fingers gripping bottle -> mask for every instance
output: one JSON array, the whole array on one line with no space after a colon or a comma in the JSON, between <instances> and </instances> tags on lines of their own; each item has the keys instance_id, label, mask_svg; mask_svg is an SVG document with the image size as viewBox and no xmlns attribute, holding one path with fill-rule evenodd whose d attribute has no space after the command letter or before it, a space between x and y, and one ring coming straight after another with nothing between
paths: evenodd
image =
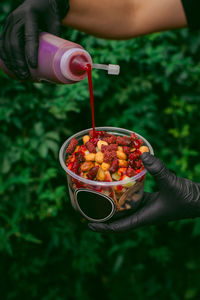
<instances>
[{"instance_id":1,"label":"fingers gripping bottle","mask_svg":"<svg viewBox=\"0 0 200 300\"><path fill-rule=\"evenodd\" d=\"M35 69L29 68L31 76L30 80L34 82L46 81L54 83L65 84L71 84L83 80L87 75L86 68L87 63L92 65L92 61L91 57L88 52L83 49L83 47L75 43L63 39L48 33L44 32L40 34L39 40L38 59L38 67ZM0 66L6 74L13 78L17 78L4 64L2 60L0 62Z\"/></svg>"}]
</instances>

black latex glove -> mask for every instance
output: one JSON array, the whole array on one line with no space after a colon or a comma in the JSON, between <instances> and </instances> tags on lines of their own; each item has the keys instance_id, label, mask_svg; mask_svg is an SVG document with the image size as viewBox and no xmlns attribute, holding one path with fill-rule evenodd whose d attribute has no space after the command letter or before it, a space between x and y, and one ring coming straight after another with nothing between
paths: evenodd
<instances>
[{"instance_id":1,"label":"black latex glove","mask_svg":"<svg viewBox=\"0 0 200 300\"><path fill-rule=\"evenodd\" d=\"M60 35L61 20L67 13L69 9L69 0L25 0L19 7L9 14L4 24L0 39L0 57L8 68L20 79L25 79L30 76L28 66L35 68L37 67L38 46L39 38L39 31L46 31L55 35Z\"/></svg>"},{"instance_id":2,"label":"black latex glove","mask_svg":"<svg viewBox=\"0 0 200 300\"><path fill-rule=\"evenodd\" d=\"M200 184L191 181L187 179L178 177L167 169L163 163L159 159L148 153L143 153L141 157L146 168L155 179L159 187L159 191L154 193L145 193L142 205L139 209L130 216L124 218L108 224L102 223L89 223L88 227L94 231L105 232L120 232L144 226L145 225L155 225L159 223L182 219L200 217Z\"/></svg>"}]
</instances>

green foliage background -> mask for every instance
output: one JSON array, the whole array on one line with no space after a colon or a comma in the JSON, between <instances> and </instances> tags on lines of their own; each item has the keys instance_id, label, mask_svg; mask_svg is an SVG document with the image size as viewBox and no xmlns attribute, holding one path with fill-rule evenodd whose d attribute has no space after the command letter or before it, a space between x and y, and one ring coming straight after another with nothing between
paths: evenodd
<instances>
[{"instance_id":1,"label":"green foliage background","mask_svg":"<svg viewBox=\"0 0 200 300\"><path fill-rule=\"evenodd\" d=\"M58 157L59 148L67 137L80 130L91 127L90 111L87 80L74 85L60 85L21 83L10 79L1 71L0 76L0 158L0 283L1 299L29 299L52 300L135 299L139 300L154 299L200 299L200 219L194 220L175 222L154 227L143 228L121 234L104 235L91 232L87 227L87 222L74 212L69 201L66 177L59 164ZM120 77L111 77L100 71L94 71L94 88L96 119L96 126L117 126L133 130L145 136L153 146L156 156L163 160L168 167L179 175L198 181L200 176L199 144L200 94L200 32L190 32L186 29L154 34L126 41L109 41L96 38L74 30L66 29L63 33L63 37L81 44L91 55L96 63L118 63L121 67ZM10 1L0 1L0 20L2 24L6 15L13 7ZM149 175L146 184L146 190L151 191L156 189L153 181Z\"/></svg>"}]
</instances>

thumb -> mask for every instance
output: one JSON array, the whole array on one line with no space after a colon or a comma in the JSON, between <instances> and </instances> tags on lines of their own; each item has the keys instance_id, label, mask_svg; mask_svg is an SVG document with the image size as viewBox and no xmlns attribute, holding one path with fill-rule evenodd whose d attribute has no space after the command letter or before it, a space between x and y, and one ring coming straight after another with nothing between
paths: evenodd
<instances>
[{"instance_id":1,"label":"thumb","mask_svg":"<svg viewBox=\"0 0 200 300\"><path fill-rule=\"evenodd\" d=\"M113 233L128 231L126 230L134 229L145 226L146 225L152 225L156 223L156 220L158 215L158 211L161 211L159 204L157 200L159 198L159 194L158 192L150 194L146 192L144 195L143 204L141 208L133 213L132 215L115 221L110 223L89 223L88 226L92 231L104 233L110 233L115 232Z\"/></svg>"},{"instance_id":2,"label":"thumb","mask_svg":"<svg viewBox=\"0 0 200 300\"><path fill-rule=\"evenodd\" d=\"M149 173L153 176L160 188L167 187L165 188L173 187L177 177L176 176L176 175L167 169L163 162L156 157L146 152L142 154L141 153L141 158L145 167Z\"/></svg>"},{"instance_id":3,"label":"thumb","mask_svg":"<svg viewBox=\"0 0 200 300\"><path fill-rule=\"evenodd\" d=\"M60 19L58 15L54 15L53 20L53 22L49 22L48 25L47 31L52 34L58 36L60 36L61 32L61 23Z\"/></svg>"},{"instance_id":4,"label":"thumb","mask_svg":"<svg viewBox=\"0 0 200 300\"><path fill-rule=\"evenodd\" d=\"M132 228L136 228L138 222L137 213L135 213L135 214L129 217L124 218L120 220L115 221L111 223L89 223L88 225L89 229L90 229L95 232L107 233L116 232L123 232L128 230Z\"/></svg>"},{"instance_id":5,"label":"thumb","mask_svg":"<svg viewBox=\"0 0 200 300\"><path fill-rule=\"evenodd\" d=\"M28 62L28 63L32 68L36 68L38 63L38 57L39 37L39 32L37 22L37 20L34 15L29 15L26 19L25 27L24 32L25 30L25 51Z\"/></svg>"}]
</instances>

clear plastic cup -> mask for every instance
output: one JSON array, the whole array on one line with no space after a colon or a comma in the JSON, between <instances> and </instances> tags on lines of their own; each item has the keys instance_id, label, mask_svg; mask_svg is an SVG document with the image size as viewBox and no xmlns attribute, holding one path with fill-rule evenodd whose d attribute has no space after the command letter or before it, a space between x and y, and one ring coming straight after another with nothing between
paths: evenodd
<instances>
[{"instance_id":1,"label":"clear plastic cup","mask_svg":"<svg viewBox=\"0 0 200 300\"><path fill-rule=\"evenodd\" d=\"M59 158L61 165L67 175L70 198L73 208L80 213L87 219L94 222L102 222L120 217L125 214L135 211L138 207L143 197L146 169L145 169L135 176L125 180L108 182L102 181L95 181L83 178L68 169L65 162L67 155L66 150L72 138L74 138L82 143L82 139L84 135L88 135L90 128L77 133L66 140L60 149ZM113 127L96 127L96 131L105 131L108 133L118 136L131 136L132 131L125 129ZM143 145L148 147L151 154L154 154L152 147L148 141L143 137L136 133L137 137L143 140Z\"/></svg>"}]
</instances>

